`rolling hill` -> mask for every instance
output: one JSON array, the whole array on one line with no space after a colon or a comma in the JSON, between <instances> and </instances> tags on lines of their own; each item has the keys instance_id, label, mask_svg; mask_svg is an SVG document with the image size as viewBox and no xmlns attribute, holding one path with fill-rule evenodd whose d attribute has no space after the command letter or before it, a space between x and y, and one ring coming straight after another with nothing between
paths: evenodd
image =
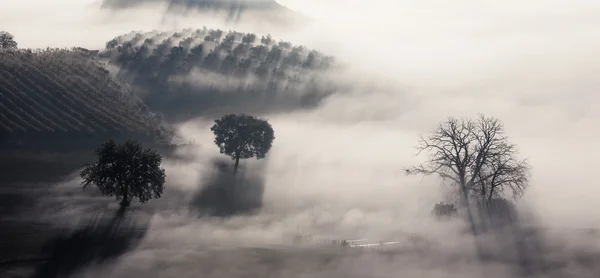
<instances>
[{"instance_id":1,"label":"rolling hill","mask_svg":"<svg viewBox=\"0 0 600 278\"><path fill-rule=\"evenodd\" d=\"M342 85L335 82L330 72L338 66L332 57L302 46L295 46L288 42L275 40L269 36L259 38L254 34L203 28L196 30L189 29L178 32L129 33L115 38L106 44L106 49L100 52L99 57L118 70L118 77L128 82L152 110L163 113L168 120L177 122L200 116L217 116L224 113L235 112L262 114L314 107L324 98L339 90Z\"/></svg>"},{"instance_id":2,"label":"rolling hill","mask_svg":"<svg viewBox=\"0 0 600 278\"><path fill-rule=\"evenodd\" d=\"M60 149L94 148L99 143L109 138L132 138L148 142L159 140L169 140L170 132L162 122L160 117L150 112L148 108L125 87L109 76L108 71L92 57L95 53L79 48L69 50L59 49L33 50L5 50L0 52L0 148L14 150L19 148Z\"/></svg>"}]
</instances>

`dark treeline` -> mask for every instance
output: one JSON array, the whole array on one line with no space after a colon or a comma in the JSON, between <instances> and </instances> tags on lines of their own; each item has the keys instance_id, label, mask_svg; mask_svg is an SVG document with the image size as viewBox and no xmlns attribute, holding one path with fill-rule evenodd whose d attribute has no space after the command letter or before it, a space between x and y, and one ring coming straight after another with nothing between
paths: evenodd
<instances>
[{"instance_id":1,"label":"dark treeline","mask_svg":"<svg viewBox=\"0 0 600 278\"><path fill-rule=\"evenodd\" d=\"M158 140L170 140L172 133L162 122L161 116L151 113L147 106L126 87L118 83L99 62L92 58L95 52L79 48L68 49L27 50L0 50L0 139L0 147L14 149L18 147L46 149L73 149L79 146L86 149L110 138L134 138L147 142L154 142Z\"/></svg>"},{"instance_id":2,"label":"dark treeline","mask_svg":"<svg viewBox=\"0 0 600 278\"><path fill-rule=\"evenodd\" d=\"M335 65L333 58L301 46L295 46L288 42L276 41L269 36L261 37L251 34L202 28L197 30L189 29L174 33L165 32L135 33L126 34L109 41L100 56L120 68L119 76L132 84L152 110L164 113L168 120L179 121L202 115L219 115L229 112L266 113L314 106L322 99L340 88L330 79L328 74Z\"/></svg>"}]
</instances>

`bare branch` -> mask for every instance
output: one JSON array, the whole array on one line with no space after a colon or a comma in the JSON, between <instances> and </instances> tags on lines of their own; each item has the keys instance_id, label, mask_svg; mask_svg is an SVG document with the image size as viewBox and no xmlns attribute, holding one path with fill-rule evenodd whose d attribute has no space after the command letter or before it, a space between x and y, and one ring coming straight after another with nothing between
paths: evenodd
<instances>
[{"instance_id":1,"label":"bare branch","mask_svg":"<svg viewBox=\"0 0 600 278\"><path fill-rule=\"evenodd\" d=\"M445 172L444 173L445 168L442 166L437 167L439 168L430 169L422 165L417 166L406 169L405 170L407 175L423 175L427 176L431 175L436 174L441 178L445 180L449 180L453 182L458 183L459 181L452 175Z\"/></svg>"},{"instance_id":2,"label":"bare branch","mask_svg":"<svg viewBox=\"0 0 600 278\"><path fill-rule=\"evenodd\" d=\"M530 168L526 161L517 159L518 151L516 145L509 143L505 134L505 130L501 122L496 118L479 115L477 120L449 118L444 122L440 124L426 137L420 135L417 156L425 152L428 156L427 163L406 170L406 174L437 175L443 180L448 180L460 186L461 190L468 191L470 195L483 200L490 199L495 196L506 195L509 191L514 198L521 197L528 186Z\"/></svg>"}]
</instances>

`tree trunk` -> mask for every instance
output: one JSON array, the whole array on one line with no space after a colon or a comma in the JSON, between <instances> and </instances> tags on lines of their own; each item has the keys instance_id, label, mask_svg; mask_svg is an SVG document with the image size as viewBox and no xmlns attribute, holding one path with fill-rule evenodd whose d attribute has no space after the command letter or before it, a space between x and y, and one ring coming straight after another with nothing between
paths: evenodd
<instances>
[{"instance_id":1,"label":"tree trunk","mask_svg":"<svg viewBox=\"0 0 600 278\"><path fill-rule=\"evenodd\" d=\"M473 235L477 235L477 229L475 221L468 197L468 193L466 187L465 185L461 186L461 190L463 195L464 203L466 207L468 216L468 219L471 224L471 228Z\"/></svg>"},{"instance_id":2,"label":"tree trunk","mask_svg":"<svg viewBox=\"0 0 600 278\"><path fill-rule=\"evenodd\" d=\"M234 168L234 174L237 173L238 168L239 164L240 157L238 156L240 155L236 155L235 163Z\"/></svg>"},{"instance_id":3,"label":"tree trunk","mask_svg":"<svg viewBox=\"0 0 600 278\"><path fill-rule=\"evenodd\" d=\"M478 236L477 228L473 214L470 204L468 196L468 191L465 180L461 178L461 190L462 192L464 205L465 205L467 210L468 220L470 223L471 230L474 238L474 242L477 254L480 258L481 258L483 254L479 243Z\"/></svg>"},{"instance_id":4,"label":"tree trunk","mask_svg":"<svg viewBox=\"0 0 600 278\"><path fill-rule=\"evenodd\" d=\"M492 229L496 227L493 227L494 221L493 222L494 213L493 215L494 204L492 203L493 199L493 193L494 187L491 187L489 195L487 197L486 204L488 211L489 218L490 220L490 224L492 225ZM496 212L495 210L494 212Z\"/></svg>"},{"instance_id":5,"label":"tree trunk","mask_svg":"<svg viewBox=\"0 0 600 278\"><path fill-rule=\"evenodd\" d=\"M130 205L130 201L128 197L128 191L126 186L121 186L122 190L123 196L122 200L120 204L121 208L125 209L126 208Z\"/></svg>"},{"instance_id":6,"label":"tree trunk","mask_svg":"<svg viewBox=\"0 0 600 278\"><path fill-rule=\"evenodd\" d=\"M487 200L489 201L486 201L486 206L490 223L491 230L492 229L494 229L494 221L493 217L491 204L491 200Z\"/></svg>"},{"instance_id":7,"label":"tree trunk","mask_svg":"<svg viewBox=\"0 0 600 278\"><path fill-rule=\"evenodd\" d=\"M130 202L126 196L124 196L120 204L121 207L123 208L127 208L129 206Z\"/></svg>"}]
</instances>

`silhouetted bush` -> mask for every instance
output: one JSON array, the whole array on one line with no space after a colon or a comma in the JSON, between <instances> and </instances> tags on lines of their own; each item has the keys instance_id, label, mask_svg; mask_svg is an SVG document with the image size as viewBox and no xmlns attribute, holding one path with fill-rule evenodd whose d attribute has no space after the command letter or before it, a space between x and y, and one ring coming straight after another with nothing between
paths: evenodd
<instances>
[{"instance_id":1,"label":"silhouetted bush","mask_svg":"<svg viewBox=\"0 0 600 278\"><path fill-rule=\"evenodd\" d=\"M438 218L449 218L458 215L457 209L456 208L454 204L446 204L442 202L435 204L431 214Z\"/></svg>"}]
</instances>

